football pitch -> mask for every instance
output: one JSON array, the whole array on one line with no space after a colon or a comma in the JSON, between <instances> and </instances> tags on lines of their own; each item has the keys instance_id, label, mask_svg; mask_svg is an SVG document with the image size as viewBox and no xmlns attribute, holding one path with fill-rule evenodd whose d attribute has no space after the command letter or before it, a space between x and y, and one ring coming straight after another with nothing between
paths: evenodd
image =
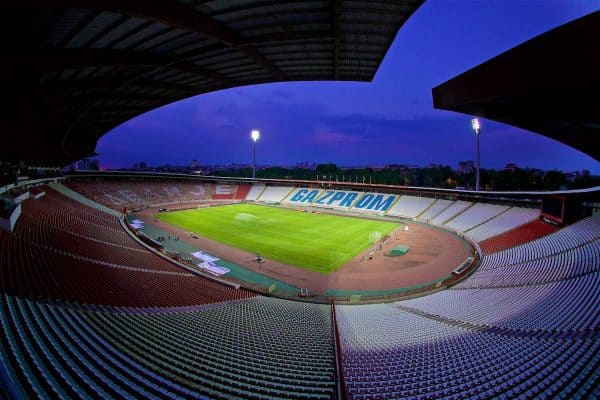
<instances>
[{"instance_id":1,"label":"football pitch","mask_svg":"<svg viewBox=\"0 0 600 400\"><path fill-rule=\"evenodd\" d=\"M397 223L323 214L307 213L295 210L263 206L252 204L236 204L155 214L155 218L185 230L252 253L259 252L265 258L276 260L291 265L324 273L329 273L334 271L396 228Z\"/></svg>"}]
</instances>

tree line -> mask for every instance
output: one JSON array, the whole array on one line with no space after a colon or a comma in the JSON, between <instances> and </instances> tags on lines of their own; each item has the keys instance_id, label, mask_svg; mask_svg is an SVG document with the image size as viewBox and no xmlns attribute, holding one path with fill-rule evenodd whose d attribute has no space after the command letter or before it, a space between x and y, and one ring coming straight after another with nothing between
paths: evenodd
<instances>
[{"instance_id":1,"label":"tree line","mask_svg":"<svg viewBox=\"0 0 600 400\"><path fill-rule=\"evenodd\" d=\"M454 170L447 165L424 167L391 166L376 169L368 167L360 168L341 168L333 163L317 164L316 169L298 168L293 167L289 168L276 166L261 168L256 171L256 178L304 180L323 180L328 181L369 183L455 189L472 189L475 185L475 172L462 173ZM499 191L530 190L548 190L571 189L591 187L600 185L600 176L592 175L589 171L585 170L572 174L567 174L559 170L543 171L538 169L524 168L518 168L511 170L481 169L481 189ZM211 175L237 177L252 177L252 168L248 167L215 170Z\"/></svg>"}]
</instances>

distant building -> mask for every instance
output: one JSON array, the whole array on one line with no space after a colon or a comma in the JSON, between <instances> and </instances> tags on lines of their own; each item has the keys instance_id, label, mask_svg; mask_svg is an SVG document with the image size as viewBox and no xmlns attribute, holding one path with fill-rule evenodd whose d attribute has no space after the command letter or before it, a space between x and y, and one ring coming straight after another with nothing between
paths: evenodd
<instances>
[{"instance_id":1,"label":"distant building","mask_svg":"<svg viewBox=\"0 0 600 400\"><path fill-rule=\"evenodd\" d=\"M517 164L513 163L509 163L507 164L506 164L504 169L505 171L509 171L513 173L516 172L516 171L518 168Z\"/></svg>"},{"instance_id":2,"label":"distant building","mask_svg":"<svg viewBox=\"0 0 600 400\"><path fill-rule=\"evenodd\" d=\"M397 170L404 172L408 172L406 171L418 169L418 167L413 165L403 164L391 164L387 166L388 169Z\"/></svg>"},{"instance_id":3,"label":"distant building","mask_svg":"<svg viewBox=\"0 0 600 400\"><path fill-rule=\"evenodd\" d=\"M193 159L190 165L190 172L194 174L202 174L202 172L203 172L197 159Z\"/></svg>"},{"instance_id":4,"label":"distant building","mask_svg":"<svg viewBox=\"0 0 600 400\"><path fill-rule=\"evenodd\" d=\"M138 163L134 163L131 168L131 170L136 171L144 171L148 170L147 163L144 161L142 161Z\"/></svg>"},{"instance_id":5,"label":"distant building","mask_svg":"<svg viewBox=\"0 0 600 400\"><path fill-rule=\"evenodd\" d=\"M473 160L469 160L467 161L463 161L459 162L458 168L458 172L462 174L464 174L473 173L474 169L474 162Z\"/></svg>"},{"instance_id":6,"label":"distant building","mask_svg":"<svg viewBox=\"0 0 600 400\"><path fill-rule=\"evenodd\" d=\"M297 162L294 166L294 168L301 169L309 169L310 167L309 163L306 161L302 162Z\"/></svg>"},{"instance_id":7,"label":"distant building","mask_svg":"<svg viewBox=\"0 0 600 400\"><path fill-rule=\"evenodd\" d=\"M583 173L579 171L574 171L570 172L564 172L565 178L566 176L567 181L571 182L575 182L574 181L584 175L583 174Z\"/></svg>"},{"instance_id":8,"label":"distant building","mask_svg":"<svg viewBox=\"0 0 600 400\"><path fill-rule=\"evenodd\" d=\"M88 171L92 170L97 171L100 169L99 160L97 159L88 158L84 158L76 163L75 170L82 171Z\"/></svg>"}]
</instances>

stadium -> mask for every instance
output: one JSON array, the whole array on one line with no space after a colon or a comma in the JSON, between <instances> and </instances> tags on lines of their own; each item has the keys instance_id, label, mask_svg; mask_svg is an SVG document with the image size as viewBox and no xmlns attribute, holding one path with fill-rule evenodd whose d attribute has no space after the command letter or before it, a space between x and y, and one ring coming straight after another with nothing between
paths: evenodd
<instances>
[{"instance_id":1,"label":"stadium","mask_svg":"<svg viewBox=\"0 0 600 400\"><path fill-rule=\"evenodd\" d=\"M4 142L0 150L1 167L18 165L11 179L0 182L0 397L10 399L48 398L273 399L587 399L600 397L600 187L544 192L447 189L347 181L328 178L312 180L249 178L146 172L88 171L60 174L61 166L93 155L98 140L110 130L147 111L198 94L267 82L341 80L370 82L400 29L423 1L161 1L27 0L3 5L5 57L2 69ZM432 89L434 107L478 116L527 129L559 141L599 160L597 99L599 59L592 45L585 53L571 45L600 35L600 11L552 29ZM26 166L44 166L41 176L23 176ZM575 51L580 63L570 62Z\"/></svg>"}]
</instances>

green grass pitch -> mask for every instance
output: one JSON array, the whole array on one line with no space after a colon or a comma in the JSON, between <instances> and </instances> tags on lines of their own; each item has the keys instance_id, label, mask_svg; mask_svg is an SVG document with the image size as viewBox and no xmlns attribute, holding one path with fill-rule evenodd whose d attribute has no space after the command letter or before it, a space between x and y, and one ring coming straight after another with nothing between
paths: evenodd
<instances>
[{"instance_id":1,"label":"green grass pitch","mask_svg":"<svg viewBox=\"0 0 600 400\"><path fill-rule=\"evenodd\" d=\"M391 222L379 221L333 215L306 213L295 210L270 207L251 204L230 205L178 211L156 214L155 218L183 229L228 245L237 248L251 252L259 251L263 257L280 261L287 264L324 273L330 273L395 229L399 225Z\"/></svg>"}]
</instances>

